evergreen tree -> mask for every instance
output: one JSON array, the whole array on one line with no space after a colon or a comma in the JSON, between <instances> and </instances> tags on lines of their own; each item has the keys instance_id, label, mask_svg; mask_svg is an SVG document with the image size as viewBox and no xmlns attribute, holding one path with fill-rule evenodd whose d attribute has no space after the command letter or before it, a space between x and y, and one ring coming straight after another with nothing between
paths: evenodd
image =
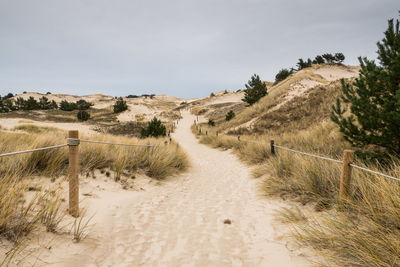
<instances>
[{"instance_id":1,"label":"evergreen tree","mask_svg":"<svg viewBox=\"0 0 400 267\"><path fill-rule=\"evenodd\" d=\"M45 110L51 109L52 108L52 104L51 103L48 99L48 98L44 96L39 99L39 104L38 104L40 109Z\"/></svg>"},{"instance_id":2,"label":"evergreen tree","mask_svg":"<svg viewBox=\"0 0 400 267\"><path fill-rule=\"evenodd\" d=\"M373 146L383 148L388 152L400 156L400 42L399 21L397 20L395 25L393 19L388 21L388 26L383 41L377 43L378 49L378 56L379 66L372 60L365 58L359 58L361 68L359 77L354 83L349 84L342 80L342 96L332 108L331 119L340 126L340 130L344 135L345 139L355 146L360 147ZM350 106L350 114L346 115L346 109L341 105L342 101Z\"/></svg>"},{"instance_id":3,"label":"evergreen tree","mask_svg":"<svg viewBox=\"0 0 400 267\"><path fill-rule=\"evenodd\" d=\"M17 97L17 98L14 103L17 110L24 110L25 108L25 100L21 97Z\"/></svg>"},{"instance_id":4,"label":"evergreen tree","mask_svg":"<svg viewBox=\"0 0 400 267\"><path fill-rule=\"evenodd\" d=\"M313 64L321 64L325 63L325 62L324 58L320 55L317 55L313 61Z\"/></svg>"},{"instance_id":5,"label":"evergreen tree","mask_svg":"<svg viewBox=\"0 0 400 267\"><path fill-rule=\"evenodd\" d=\"M94 105L90 102L84 101L86 100L80 99L82 100L78 100L76 103L78 109L81 110L86 110L90 108L90 107Z\"/></svg>"},{"instance_id":6,"label":"evergreen tree","mask_svg":"<svg viewBox=\"0 0 400 267\"><path fill-rule=\"evenodd\" d=\"M276 74L275 79L275 83L277 83L281 81L286 79L287 77L293 73L293 69L290 70L286 69L282 69Z\"/></svg>"},{"instance_id":7,"label":"evergreen tree","mask_svg":"<svg viewBox=\"0 0 400 267\"><path fill-rule=\"evenodd\" d=\"M345 55L344 57L343 53L337 53L333 56L335 57L335 62L339 64L341 64L345 59Z\"/></svg>"},{"instance_id":8,"label":"evergreen tree","mask_svg":"<svg viewBox=\"0 0 400 267\"><path fill-rule=\"evenodd\" d=\"M322 55L323 59L328 63L334 63L335 57L334 55L333 57L333 55L329 53L326 53Z\"/></svg>"},{"instance_id":9,"label":"evergreen tree","mask_svg":"<svg viewBox=\"0 0 400 267\"><path fill-rule=\"evenodd\" d=\"M161 120L160 120L155 117L149 122L149 123L147 128L142 128L141 132L141 136L144 138L147 137L151 137L166 136L166 127L162 124Z\"/></svg>"},{"instance_id":10,"label":"evergreen tree","mask_svg":"<svg viewBox=\"0 0 400 267\"><path fill-rule=\"evenodd\" d=\"M128 109L128 107L126 103L126 100L125 102L121 96L120 98L118 98L113 107L114 113L119 113L124 111Z\"/></svg>"},{"instance_id":11,"label":"evergreen tree","mask_svg":"<svg viewBox=\"0 0 400 267\"><path fill-rule=\"evenodd\" d=\"M25 102L25 104L24 109L27 110L34 110L39 109L39 104L31 95Z\"/></svg>"},{"instance_id":12,"label":"evergreen tree","mask_svg":"<svg viewBox=\"0 0 400 267\"><path fill-rule=\"evenodd\" d=\"M90 118L90 114L86 111L85 110L81 110L77 113L77 117L79 121L86 121Z\"/></svg>"},{"instance_id":13,"label":"evergreen tree","mask_svg":"<svg viewBox=\"0 0 400 267\"><path fill-rule=\"evenodd\" d=\"M312 61L309 57L305 62L302 58L300 58L297 64L298 70L299 70L313 66L312 65Z\"/></svg>"},{"instance_id":14,"label":"evergreen tree","mask_svg":"<svg viewBox=\"0 0 400 267\"><path fill-rule=\"evenodd\" d=\"M261 81L260 77L256 74L254 74L245 86L247 88L243 91L245 92L244 99L243 97L242 101L246 102L250 105L254 104L255 103L260 99L266 95L267 95L267 88L265 83Z\"/></svg>"},{"instance_id":15,"label":"evergreen tree","mask_svg":"<svg viewBox=\"0 0 400 267\"><path fill-rule=\"evenodd\" d=\"M231 110L226 114L226 121L229 121L235 117L235 113Z\"/></svg>"}]
</instances>

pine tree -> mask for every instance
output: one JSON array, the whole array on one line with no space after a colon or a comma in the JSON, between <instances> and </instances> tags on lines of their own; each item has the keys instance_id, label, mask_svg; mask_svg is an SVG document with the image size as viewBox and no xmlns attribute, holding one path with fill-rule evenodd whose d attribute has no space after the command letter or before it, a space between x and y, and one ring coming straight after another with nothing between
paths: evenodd
<instances>
[{"instance_id":1,"label":"pine tree","mask_svg":"<svg viewBox=\"0 0 400 267\"><path fill-rule=\"evenodd\" d=\"M149 123L147 128L142 128L141 132L141 136L144 138L147 137L151 137L166 136L166 127L162 124L161 120L160 120L155 117L149 122Z\"/></svg>"},{"instance_id":2,"label":"pine tree","mask_svg":"<svg viewBox=\"0 0 400 267\"><path fill-rule=\"evenodd\" d=\"M400 42L399 21L397 20L395 25L392 18L388 23L388 28L385 32L385 36L383 40L377 43L378 49L378 56L379 66L372 60L365 58L359 58L361 68L359 77L354 83L349 84L342 80L342 96L332 108L331 119L340 126L340 130L344 135L345 139L355 146L360 147L372 146L383 148L388 152L400 156ZM342 105L342 101L350 106L350 114L346 115L346 110Z\"/></svg>"},{"instance_id":3,"label":"pine tree","mask_svg":"<svg viewBox=\"0 0 400 267\"><path fill-rule=\"evenodd\" d=\"M254 104L255 103L261 98L267 95L267 88L264 82L261 81L260 77L256 74L254 74L245 86L247 88L243 91L245 92L244 99L243 97L242 101L246 102L250 105Z\"/></svg>"},{"instance_id":4,"label":"pine tree","mask_svg":"<svg viewBox=\"0 0 400 267\"><path fill-rule=\"evenodd\" d=\"M230 110L226 115L226 121L229 121L235 117L235 114L233 110Z\"/></svg>"},{"instance_id":5,"label":"pine tree","mask_svg":"<svg viewBox=\"0 0 400 267\"><path fill-rule=\"evenodd\" d=\"M128 109L128 107L126 103L126 100L125 102L121 96L120 99L119 97L113 106L114 113L119 113L124 111Z\"/></svg>"}]
</instances>

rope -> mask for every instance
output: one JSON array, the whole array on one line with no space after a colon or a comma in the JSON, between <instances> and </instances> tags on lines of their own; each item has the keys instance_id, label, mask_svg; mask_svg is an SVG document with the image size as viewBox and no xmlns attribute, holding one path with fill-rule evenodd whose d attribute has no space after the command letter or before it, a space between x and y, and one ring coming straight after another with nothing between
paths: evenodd
<instances>
[{"instance_id":1,"label":"rope","mask_svg":"<svg viewBox=\"0 0 400 267\"><path fill-rule=\"evenodd\" d=\"M330 161L338 163L343 163L342 161L326 157L317 155L304 152L303 152L296 150L284 147L278 145L274 145L274 147L280 148L284 150L290 151L296 153L297 153L308 156L313 157Z\"/></svg>"},{"instance_id":2,"label":"rope","mask_svg":"<svg viewBox=\"0 0 400 267\"><path fill-rule=\"evenodd\" d=\"M128 144L118 143L106 142L98 141L88 140L84 140L80 139L81 142L91 143L102 144L115 145L126 146L130 146L147 147L154 147L154 145L150 145L136 144Z\"/></svg>"},{"instance_id":3,"label":"rope","mask_svg":"<svg viewBox=\"0 0 400 267\"><path fill-rule=\"evenodd\" d=\"M352 164L350 164L350 166L355 168L358 169L372 173L378 175L391 179L395 180L400 181L400 178L398 178L388 175L384 174L380 172L375 171L365 168Z\"/></svg>"},{"instance_id":4,"label":"rope","mask_svg":"<svg viewBox=\"0 0 400 267\"><path fill-rule=\"evenodd\" d=\"M0 158L3 157L15 155L27 153L40 151L52 149L66 147L64 146L69 146L66 144L62 144L64 145L58 145L46 147L34 149L22 151L16 152L12 152L8 153L0 154Z\"/></svg>"}]
</instances>

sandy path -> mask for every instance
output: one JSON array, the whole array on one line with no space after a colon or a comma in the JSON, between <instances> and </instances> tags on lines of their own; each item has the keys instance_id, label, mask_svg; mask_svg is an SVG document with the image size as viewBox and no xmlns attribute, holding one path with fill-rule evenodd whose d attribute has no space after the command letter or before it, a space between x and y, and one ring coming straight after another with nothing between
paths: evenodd
<instances>
[{"instance_id":1,"label":"sandy path","mask_svg":"<svg viewBox=\"0 0 400 267\"><path fill-rule=\"evenodd\" d=\"M241 163L233 154L212 149L199 143L189 130L194 117L184 112L184 118L179 122L177 130L173 137L181 144L191 158L192 166L188 172L165 182L160 186L152 186L143 191L108 192L104 191L95 198L85 201L89 211L98 210L95 219L96 225L91 237L78 244L69 244L53 248L45 262L57 262L57 266L306 266L307 262L304 258L293 255L278 238L274 225L273 214L279 202L267 200L257 190L257 180L250 177L250 169ZM225 219L231 219L233 224L224 224Z\"/></svg>"}]
</instances>

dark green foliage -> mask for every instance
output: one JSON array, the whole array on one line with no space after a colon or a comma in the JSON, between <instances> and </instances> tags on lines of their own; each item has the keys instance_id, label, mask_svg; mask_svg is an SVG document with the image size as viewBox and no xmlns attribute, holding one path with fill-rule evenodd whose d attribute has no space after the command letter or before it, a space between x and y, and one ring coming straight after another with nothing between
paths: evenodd
<instances>
[{"instance_id":1,"label":"dark green foliage","mask_svg":"<svg viewBox=\"0 0 400 267\"><path fill-rule=\"evenodd\" d=\"M322 55L322 56L327 63L334 63L335 59L335 56L329 53L326 53Z\"/></svg>"},{"instance_id":2,"label":"dark green foliage","mask_svg":"<svg viewBox=\"0 0 400 267\"><path fill-rule=\"evenodd\" d=\"M226 114L226 121L229 121L235 117L235 113L231 110Z\"/></svg>"},{"instance_id":3,"label":"dark green foliage","mask_svg":"<svg viewBox=\"0 0 400 267\"><path fill-rule=\"evenodd\" d=\"M78 109L81 110L86 110L90 108L92 105L93 107L93 104L82 99L80 101L79 99L76 103Z\"/></svg>"},{"instance_id":4,"label":"dark green foliage","mask_svg":"<svg viewBox=\"0 0 400 267\"><path fill-rule=\"evenodd\" d=\"M114 113L119 113L124 111L128 109L128 107L126 103L126 100L125 102L121 96L120 99L119 97L113 106Z\"/></svg>"},{"instance_id":5,"label":"dark green foliage","mask_svg":"<svg viewBox=\"0 0 400 267\"><path fill-rule=\"evenodd\" d=\"M134 95L130 95L126 96L126 98L137 98L140 96Z\"/></svg>"},{"instance_id":6,"label":"dark green foliage","mask_svg":"<svg viewBox=\"0 0 400 267\"><path fill-rule=\"evenodd\" d=\"M45 110L52 109L53 107L53 103L49 101L47 97L44 96L40 98L39 101L38 106L39 104L39 109Z\"/></svg>"},{"instance_id":7,"label":"dark green foliage","mask_svg":"<svg viewBox=\"0 0 400 267\"><path fill-rule=\"evenodd\" d=\"M31 96L25 101L24 110L34 110L39 109L39 103Z\"/></svg>"},{"instance_id":8,"label":"dark green foliage","mask_svg":"<svg viewBox=\"0 0 400 267\"><path fill-rule=\"evenodd\" d=\"M260 77L256 74L254 74L245 86L246 87L245 92L244 99L243 97L242 101L246 102L250 105L251 105L257 102L258 100L267 95L267 88L265 83L261 81Z\"/></svg>"},{"instance_id":9,"label":"dark green foliage","mask_svg":"<svg viewBox=\"0 0 400 267\"><path fill-rule=\"evenodd\" d=\"M45 93L48 95L52 93L50 92Z\"/></svg>"},{"instance_id":10,"label":"dark green foliage","mask_svg":"<svg viewBox=\"0 0 400 267\"><path fill-rule=\"evenodd\" d=\"M339 125L341 131L346 139L354 146L364 148L368 147L381 148L392 154L400 156L400 42L399 21L388 20L388 28L385 33L385 38L377 44L378 48L378 56L379 66L372 60L365 58L359 58L361 68L359 78L352 84L347 83L342 80L342 96L332 108L331 119ZM342 101L350 106L350 114L348 115L345 108L341 105Z\"/></svg>"},{"instance_id":11,"label":"dark green foliage","mask_svg":"<svg viewBox=\"0 0 400 267\"><path fill-rule=\"evenodd\" d=\"M214 120L210 119L208 121L208 125L213 127L214 125L215 127L215 123Z\"/></svg>"},{"instance_id":12,"label":"dark green foliage","mask_svg":"<svg viewBox=\"0 0 400 267\"><path fill-rule=\"evenodd\" d=\"M160 120L155 117L149 122L147 128L142 128L141 135L144 138L149 137L153 137L166 136L166 127L162 124L161 120Z\"/></svg>"},{"instance_id":13,"label":"dark green foliage","mask_svg":"<svg viewBox=\"0 0 400 267\"><path fill-rule=\"evenodd\" d=\"M298 61L297 65L296 63L298 70L299 70L313 66L312 65L312 61L309 57L305 62L304 60L300 58Z\"/></svg>"},{"instance_id":14,"label":"dark green foliage","mask_svg":"<svg viewBox=\"0 0 400 267\"><path fill-rule=\"evenodd\" d=\"M321 64L325 63L325 62L324 58L320 55L317 55L313 61L313 64Z\"/></svg>"},{"instance_id":15,"label":"dark green foliage","mask_svg":"<svg viewBox=\"0 0 400 267\"><path fill-rule=\"evenodd\" d=\"M72 111L77 109L78 107L76 103L65 101L67 100L64 100L60 102L60 107L59 105L60 110L67 111Z\"/></svg>"},{"instance_id":16,"label":"dark green foliage","mask_svg":"<svg viewBox=\"0 0 400 267\"><path fill-rule=\"evenodd\" d=\"M275 79L275 83L277 83L281 81L286 79L289 75L291 75L294 71L293 69L289 70L290 69L282 69L276 74Z\"/></svg>"},{"instance_id":17,"label":"dark green foliage","mask_svg":"<svg viewBox=\"0 0 400 267\"><path fill-rule=\"evenodd\" d=\"M77 113L77 117L79 121L86 121L90 118L90 114L86 111L85 110L81 110Z\"/></svg>"},{"instance_id":18,"label":"dark green foliage","mask_svg":"<svg viewBox=\"0 0 400 267\"><path fill-rule=\"evenodd\" d=\"M214 97L216 95L212 92L210 95L210 97Z\"/></svg>"},{"instance_id":19,"label":"dark green foliage","mask_svg":"<svg viewBox=\"0 0 400 267\"><path fill-rule=\"evenodd\" d=\"M335 57L335 62L340 64L345 60L345 56L341 53L336 53L334 57Z\"/></svg>"},{"instance_id":20,"label":"dark green foliage","mask_svg":"<svg viewBox=\"0 0 400 267\"><path fill-rule=\"evenodd\" d=\"M15 96L11 93L9 93L2 98L3 100L8 99L13 97Z\"/></svg>"}]
</instances>

